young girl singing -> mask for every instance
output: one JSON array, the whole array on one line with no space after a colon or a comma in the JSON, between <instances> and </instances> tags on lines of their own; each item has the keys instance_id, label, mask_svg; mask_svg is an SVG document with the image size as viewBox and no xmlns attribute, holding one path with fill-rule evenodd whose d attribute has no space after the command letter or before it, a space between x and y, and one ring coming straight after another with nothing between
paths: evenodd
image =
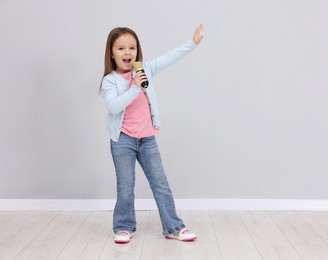
<instances>
[{"instance_id":1,"label":"young girl singing","mask_svg":"<svg viewBox=\"0 0 328 260\"><path fill-rule=\"evenodd\" d=\"M158 73L191 52L203 39L201 32L204 25L198 25L192 38L181 46L153 60L143 62L143 70L135 70L133 66L135 61L143 61L142 51L138 37L134 31L125 27L119 27L112 30L109 34L107 41L105 56L104 76L100 88L108 110L107 125L110 136L110 147L116 173L117 183L117 198L113 216L113 229L116 243L128 243L136 229L136 221L134 204L135 168L136 160L140 165L149 183L158 208L164 237L184 241L196 240L196 235L187 230L183 222L177 215L173 198L162 164L160 153L154 136L160 131L160 123L158 111L158 106L154 90L153 77Z\"/></svg>"}]
</instances>

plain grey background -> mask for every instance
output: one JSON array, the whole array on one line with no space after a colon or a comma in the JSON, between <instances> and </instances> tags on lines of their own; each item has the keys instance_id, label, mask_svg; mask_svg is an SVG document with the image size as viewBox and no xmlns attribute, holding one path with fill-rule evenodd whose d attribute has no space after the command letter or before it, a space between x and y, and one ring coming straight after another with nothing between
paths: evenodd
<instances>
[{"instance_id":1,"label":"plain grey background","mask_svg":"<svg viewBox=\"0 0 328 260\"><path fill-rule=\"evenodd\" d=\"M328 2L323 0L292 0L172 1L82 1L0 0L0 113L1 119L0 152L0 199L114 199L116 185L106 126L106 110L103 99L97 93L102 74L106 39L110 30L117 26L128 26L136 31L140 39L145 59L151 59L183 43L191 37L198 23L205 23L204 41L192 54L160 74L155 79L162 121L162 125L158 140L168 178L175 198L254 198L293 199L328 199L328 163L328 121L328 91L328 32ZM152 198L151 193L143 173L137 168L136 198Z\"/></svg>"}]
</instances>

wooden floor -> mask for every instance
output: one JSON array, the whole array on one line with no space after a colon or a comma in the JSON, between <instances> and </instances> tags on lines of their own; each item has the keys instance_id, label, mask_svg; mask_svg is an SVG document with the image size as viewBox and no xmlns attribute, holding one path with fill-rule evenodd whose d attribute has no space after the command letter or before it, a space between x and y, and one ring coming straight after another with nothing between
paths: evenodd
<instances>
[{"instance_id":1,"label":"wooden floor","mask_svg":"<svg viewBox=\"0 0 328 260\"><path fill-rule=\"evenodd\" d=\"M180 211L179 214L187 226L199 236L196 242L182 242L165 239L162 235L158 212L154 211L137 211L138 230L129 244L120 245L113 242L112 221L112 212L105 211L87 212L20 212L0 211L0 260L21 259L33 260L38 259L70 259L86 260L101 259L125 259L130 260L139 259L143 260L154 259L193 259L197 260L214 259L247 259L251 260L264 259L276 259L291 260L295 259L322 260L328 260L328 212L272 211Z\"/></svg>"}]
</instances>

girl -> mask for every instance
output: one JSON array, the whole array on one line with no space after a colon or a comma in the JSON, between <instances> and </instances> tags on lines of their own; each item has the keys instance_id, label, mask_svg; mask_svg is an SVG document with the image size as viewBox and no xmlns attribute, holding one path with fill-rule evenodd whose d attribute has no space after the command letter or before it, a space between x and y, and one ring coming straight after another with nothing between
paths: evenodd
<instances>
[{"instance_id":1,"label":"girl","mask_svg":"<svg viewBox=\"0 0 328 260\"><path fill-rule=\"evenodd\" d=\"M140 164L149 183L158 208L163 230L163 235L167 238L185 241L195 240L197 235L187 230L183 222L177 215L173 198L162 164L160 155L155 138L155 134L159 133L160 120L158 114L158 107L154 91L153 76L174 63L192 51L203 39L201 32L204 25L198 25L192 38L181 46L155 59L143 64L145 70L135 72L132 65L136 61L142 61L143 57L139 40L135 32L129 28L119 27L112 30L109 34L107 41L105 56L104 76L100 88L108 110L107 125L109 131L111 152L115 168L117 181L117 198L113 216L113 229L116 243L128 243L136 229L136 222L134 204L135 170L136 160ZM148 81L148 88L142 87L142 83Z\"/></svg>"}]
</instances>

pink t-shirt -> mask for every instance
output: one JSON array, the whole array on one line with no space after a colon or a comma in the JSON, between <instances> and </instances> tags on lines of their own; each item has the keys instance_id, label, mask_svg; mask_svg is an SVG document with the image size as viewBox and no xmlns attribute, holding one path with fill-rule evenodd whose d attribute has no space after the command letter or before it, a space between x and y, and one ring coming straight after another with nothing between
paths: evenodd
<instances>
[{"instance_id":1,"label":"pink t-shirt","mask_svg":"<svg viewBox=\"0 0 328 260\"><path fill-rule=\"evenodd\" d=\"M149 104L148 100L144 91L140 91L139 95L133 100L131 104L126 107L121 131L126 134L132 137L138 138L149 137L159 133L160 129L158 128L154 128L152 122ZM132 77L130 72L120 75L129 81L129 89L132 84Z\"/></svg>"}]
</instances>

